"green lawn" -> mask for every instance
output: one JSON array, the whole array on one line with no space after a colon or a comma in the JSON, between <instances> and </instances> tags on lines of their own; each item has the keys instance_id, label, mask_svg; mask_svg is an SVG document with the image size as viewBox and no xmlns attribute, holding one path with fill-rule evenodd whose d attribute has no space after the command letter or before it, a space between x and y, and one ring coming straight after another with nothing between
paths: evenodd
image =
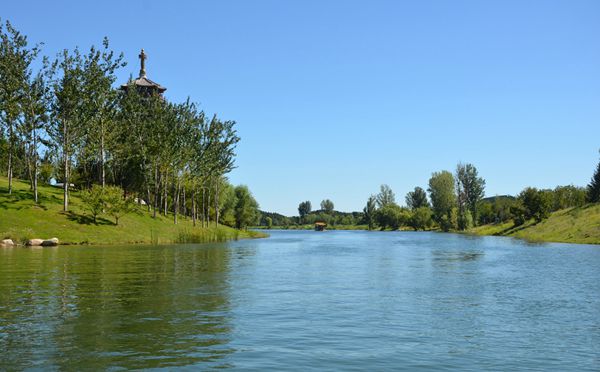
<instances>
[{"instance_id":1,"label":"green lawn","mask_svg":"<svg viewBox=\"0 0 600 372\"><path fill-rule=\"evenodd\" d=\"M171 217L167 218L160 216L155 219L145 209L137 214L130 214L121 218L117 227L109 216L100 216L96 225L85 210L77 192L72 192L68 214L62 211L62 189L43 185L39 189L39 205L35 205L28 183L16 180L13 183L13 194L8 196L8 182L6 177L0 177L0 238L11 238L16 244L32 238L45 238L57 237L62 244L119 244L144 243L207 242L246 238L263 237L267 235L250 231L241 231L224 226L206 228L194 227L190 219L181 218L176 226Z\"/></svg>"},{"instance_id":2,"label":"green lawn","mask_svg":"<svg viewBox=\"0 0 600 372\"><path fill-rule=\"evenodd\" d=\"M591 204L582 207L572 208L562 210L554 212L549 218L539 223L532 221L528 222L522 226L514 227L512 222L496 225L484 225L471 230L470 232L479 235L496 235L517 237L532 241L563 242L569 243L600 244L600 204Z\"/></svg>"}]
</instances>

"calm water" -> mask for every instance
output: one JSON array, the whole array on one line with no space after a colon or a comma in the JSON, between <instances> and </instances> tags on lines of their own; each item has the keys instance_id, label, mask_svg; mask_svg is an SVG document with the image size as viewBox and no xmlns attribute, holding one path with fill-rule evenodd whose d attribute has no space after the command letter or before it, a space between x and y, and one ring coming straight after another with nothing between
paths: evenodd
<instances>
[{"instance_id":1,"label":"calm water","mask_svg":"<svg viewBox=\"0 0 600 372\"><path fill-rule=\"evenodd\" d=\"M60 369L187 368L192 370L228 367L249 370L319 370L450 369L473 370L600 370L600 246L556 244L535 245L504 238L476 238L449 234L415 233L276 231L267 239L212 245L28 248L0 249L0 369Z\"/></svg>"}]
</instances>

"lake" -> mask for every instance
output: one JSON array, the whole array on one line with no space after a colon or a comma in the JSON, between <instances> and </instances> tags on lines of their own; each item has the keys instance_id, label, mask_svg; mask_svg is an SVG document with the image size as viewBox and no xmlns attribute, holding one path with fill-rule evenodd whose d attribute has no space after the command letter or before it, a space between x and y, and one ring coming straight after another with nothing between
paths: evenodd
<instances>
[{"instance_id":1,"label":"lake","mask_svg":"<svg viewBox=\"0 0 600 372\"><path fill-rule=\"evenodd\" d=\"M503 237L478 237L437 233L342 231L271 231L271 238L204 245L20 248L0 249L0 369L84 369L177 368L197 369L230 368L248 370L506 370L600 370L600 246L557 244L534 244Z\"/></svg>"}]
</instances>

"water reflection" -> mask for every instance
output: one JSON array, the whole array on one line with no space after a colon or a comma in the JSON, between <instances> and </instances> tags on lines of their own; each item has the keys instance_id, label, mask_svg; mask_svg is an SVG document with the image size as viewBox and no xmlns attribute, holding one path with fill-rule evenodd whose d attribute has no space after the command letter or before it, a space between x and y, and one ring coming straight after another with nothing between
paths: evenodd
<instances>
[{"instance_id":1,"label":"water reflection","mask_svg":"<svg viewBox=\"0 0 600 372\"><path fill-rule=\"evenodd\" d=\"M180 247L107 247L39 249L3 251L0 272L0 341L3 349L14 351L10 353L3 352L1 369L19 369L28 367L69 369L144 368L179 366L205 362L220 366L226 366L220 359L234 351L229 345L231 332L229 287L228 283L230 250L223 246L203 248L179 246Z\"/></svg>"},{"instance_id":2,"label":"water reflection","mask_svg":"<svg viewBox=\"0 0 600 372\"><path fill-rule=\"evenodd\" d=\"M198 370L232 367L244 370L516 370L597 370L600 353L600 250L597 246L547 245L542 249L525 249L530 246L517 240L496 237L476 238L450 234L399 232L349 232L273 231L271 239L247 240L211 246L129 247L61 247L53 249L0 249L0 370L38 369L43 370L183 368Z\"/></svg>"}]
</instances>

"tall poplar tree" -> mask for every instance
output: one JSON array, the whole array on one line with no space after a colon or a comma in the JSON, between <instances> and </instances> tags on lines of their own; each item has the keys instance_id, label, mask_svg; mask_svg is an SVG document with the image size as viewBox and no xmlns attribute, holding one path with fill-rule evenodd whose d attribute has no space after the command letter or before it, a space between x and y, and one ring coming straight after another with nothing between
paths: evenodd
<instances>
[{"instance_id":1,"label":"tall poplar tree","mask_svg":"<svg viewBox=\"0 0 600 372\"><path fill-rule=\"evenodd\" d=\"M81 116L85 126L83 133L84 137L84 162L90 156L94 163L98 163L99 182L103 188L106 184L106 158L107 148L112 148L114 137L114 126L116 114L117 92L112 86L116 80L115 73L117 69L126 65L123 54L116 56L109 46L109 40L104 37L101 50L93 46L84 58L82 76L83 108Z\"/></svg>"},{"instance_id":2,"label":"tall poplar tree","mask_svg":"<svg viewBox=\"0 0 600 372\"><path fill-rule=\"evenodd\" d=\"M375 220L375 216L377 204L377 199L375 195L372 195L368 198L366 206L363 208L364 218L368 226L368 230L372 230Z\"/></svg>"},{"instance_id":3,"label":"tall poplar tree","mask_svg":"<svg viewBox=\"0 0 600 372\"><path fill-rule=\"evenodd\" d=\"M429 189L430 197L434 214L434 218L441 228L445 231L447 231L453 227L452 214L453 207L456 205L456 196L454 192L454 178L451 172L445 171L434 172L429 181Z\"/></svg>"},{"instance_id":4,"label":"tall poplar tree","mask_svg":"<svg viewBox=\"0 0 600 372\"><path fill-rule=\"evenodd\" d=\"M51 99L50 92L46 79L47 67L47 60L44 58L44 64L41 70L32 78L30 77L22 100L23 114L23 123L21 127L21 131L26 147L27 166L35 203L38 203L38 178L39 156L38 152L40 143L49 145L44 132L47 127L49 119L49 103Z\"/></svg>"},{"instance_id":5,"label":"tall poplar tree","mask_svg":"<svg viewBox=\"0 0 600 372\"><path fill-rule=\"evenodd\" d=\"M64 49L52 64L51 83L53 96L51 106L51 124L49 133L55 145L59 149L62 163L63 198L63 211L68 211L69 203L69 188L71 176L72 159L80 143L82 132L81 120L83 95L82 84L82 69L83 63L80 51L76 48L73 52Z\"/></svg>"},{"instance_id":6,"label":"tall poplar tree","mask_svg":"<svg viewBox=\"0 0 600 372\"><path fill-rule=\"evenodd\" d=\"M28 47L27 37L23 35L13 27L11 23L7 21L3 26L0 22L0 121L5 129L7 134L8 146L8 165L7 169L8 183L8 193L12 194L12 182L14 173L15 155L18 139L18 125L23 113L22 101L26 93L31 62L37 57L40 48L37 45L30 49Z\"/></svg>"},{"instance_id":7,"label":"tall poplar tree","mask_svg":"<svg viewBox=\"0 0 600 372\"><path fill-rule=\"evenodd\" d=\"M463 230L469 227L471 221L475 224L478 219L478 214L477 205L484 195L485 185L485 180L478 176L478 172L475 166L471 164L464 164L460 163L457 165L456 176L456 187L458 207L458 219L459 229Z\"/></svg>"}]
</instances>

